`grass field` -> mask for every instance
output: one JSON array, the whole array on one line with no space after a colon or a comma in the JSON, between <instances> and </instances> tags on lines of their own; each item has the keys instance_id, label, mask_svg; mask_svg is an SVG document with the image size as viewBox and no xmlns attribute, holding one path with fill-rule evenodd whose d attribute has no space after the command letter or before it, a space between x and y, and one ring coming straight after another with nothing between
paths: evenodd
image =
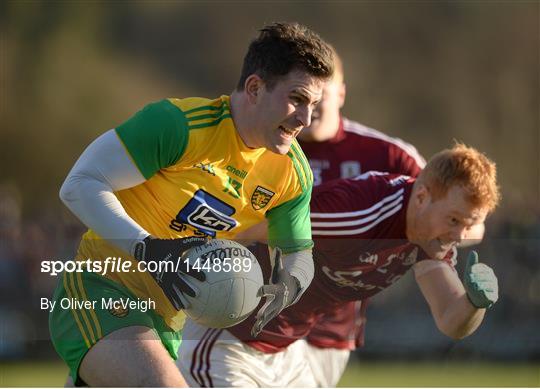
<instances>
[{"instance_id":1,"label":"grass field","mask_svg":"<svg viewBox=\"0 0 540 389\"><path fill-rule=\"evenodd\" d=\"M398 386L407 387L540 387L540 364L506 364L502 363L490 364L471 362L470 364L441 362L433 363L367 363L363 362L349 365L339 384L342 387L394 387Z\"/></svg>"},{"instance_id":2,"label":"grass field","mask_svg":"<svg viewBox=\"0 0 540 389\"><path fill-rule=\"evenodd\" d=\"M485 364L473 363L469 364L457 363L388 363L384 362L376 363L369 362L350 364L339 385L343 387L391 387L395 386L410 387L540 387L540 364ZM0 387L13 386L62 386L68 370L62 363L48 362L34 362L30 363L0 363Z\"/></svg>"}]
</instances>

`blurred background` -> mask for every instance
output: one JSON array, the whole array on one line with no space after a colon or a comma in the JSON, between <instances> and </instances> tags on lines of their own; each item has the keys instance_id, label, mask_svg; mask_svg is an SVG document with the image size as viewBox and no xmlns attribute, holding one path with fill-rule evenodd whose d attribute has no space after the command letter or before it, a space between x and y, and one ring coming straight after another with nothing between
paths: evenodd
<instances>
[{"instance_id":1,"label":"blurred background","mask_svg":"<svg viewBox=\"0 0 540 389\"><path fill-rule=\"evenodd\" d=\"M84 228L57 199L60 185L80 153L98 135L118 125L148 103L167 97L214 96L231 93L237 81L246 47L262 25L275 21L298 21L314 29L335 46L343 59L348 94L344 112L345 116L414 144L426 158L458 139L482 150L497 162L503 197L502 205L488 221L486 238L479 248L481 258L493 267L500 281L500 299L474 335L458 343L440 335L411 276L405 277L395 286L374 299L368 312L366 346L354 354L342 386L540 386L540 3L536 1L298 1L294 2L142 1L132 2L2 1L0 11L0 386L23 385L62 385L67 369L61 364L48 340L47 313L39 310L39 298L50 297L57 280L40 272L41 259L71 259Z\"/></svg>"}]
</instances>

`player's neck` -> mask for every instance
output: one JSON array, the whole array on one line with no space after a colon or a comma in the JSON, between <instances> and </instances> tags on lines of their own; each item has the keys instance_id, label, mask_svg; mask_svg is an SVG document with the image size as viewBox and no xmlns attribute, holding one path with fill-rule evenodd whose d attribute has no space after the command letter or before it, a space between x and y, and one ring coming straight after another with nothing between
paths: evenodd
<instances>
[{"instance_id":1,"label":"player's neck","mask_svg":"<svg viewBox=\"0 0 540 389\"><path fill-rule=\"evenodd\" d=\"M416 212L417 210L414 202L415 194L417 188L416 181L411 189L411 193L407 201L406 208L406 223L405 230L406 236L409 241L413 243L415 242L415 228Z\"/></svg>"},{"instance_id":2,"label":"player's neck","mask_svg":"<svg viewBox=\"0 0 540 389\"><path fill-rule=\"evenodd\" d=\"M257 147L253 129L254 125L250 119L247 108L247 104L241 92L234 91L231 93L230 100L230 106L232 119L235 127L240 137L246 146L250 148L255 148Z\"/></svg>"}]
</instances>

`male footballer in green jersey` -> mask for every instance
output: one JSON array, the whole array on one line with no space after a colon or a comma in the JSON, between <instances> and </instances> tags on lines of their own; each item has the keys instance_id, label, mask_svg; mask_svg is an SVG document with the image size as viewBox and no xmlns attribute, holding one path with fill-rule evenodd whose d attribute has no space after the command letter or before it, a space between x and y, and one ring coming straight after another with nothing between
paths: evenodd
<instances>
[{"instance_id":1,"label":"male footballer in green jersey","mask_svg":"<svg viewBox=\"0 0 540 389\"><path fill-rule=\"evenodd\" d=\"M50 315L50 333L56 350L68 365L75 385L106 386L186 386L185 382L174 363L184 321L185 295L196 296L198 292L189 279L205 280L204 273L186 268L180 257L184 252L213 238L233 239L237 234L267 219L269 246L282 253L283 263L273 281L258 292L268 298L259 312L256 327L258 331L283 309L297 301L313 279L312 245L309 206L313 178L307 161L295 138L303 127L309 126L314 107L320 101L324 84L333 74L332 50L316 33L297 23L275 23L262 28L259 35L249 46L238 85L231 95L210 99L196 98L168 99L150 104L122 124L100 136L85 150L73 167L60 190L60 197L68 207L90 229L84 234L77 253L77 260L105 261L109 258L120 258L129 265L102 275L88 270L81 273L64 273L55 292L54 301L87 301L64 309L58 303ZM154 301L155 309L145 312L136 308L112 308L103 301Z\"/></svg>"}]
</instances>

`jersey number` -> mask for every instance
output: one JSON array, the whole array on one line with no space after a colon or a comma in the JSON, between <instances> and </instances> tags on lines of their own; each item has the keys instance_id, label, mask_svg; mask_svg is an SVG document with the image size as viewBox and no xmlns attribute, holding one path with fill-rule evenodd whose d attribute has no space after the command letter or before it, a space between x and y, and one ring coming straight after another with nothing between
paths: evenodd
<instances>
[{"instance_id":1,"label":"jersey number","mask_svg":"<svg viewBox=\"0 0 540 389\"><path fill-rule=\"evenodd\" d=\"M224 190L222 191L226 193L237 199L240 198L240 190L242 186L242 184L236 180L230 177L229 176Z\"/></svg>"}]
</instances>

